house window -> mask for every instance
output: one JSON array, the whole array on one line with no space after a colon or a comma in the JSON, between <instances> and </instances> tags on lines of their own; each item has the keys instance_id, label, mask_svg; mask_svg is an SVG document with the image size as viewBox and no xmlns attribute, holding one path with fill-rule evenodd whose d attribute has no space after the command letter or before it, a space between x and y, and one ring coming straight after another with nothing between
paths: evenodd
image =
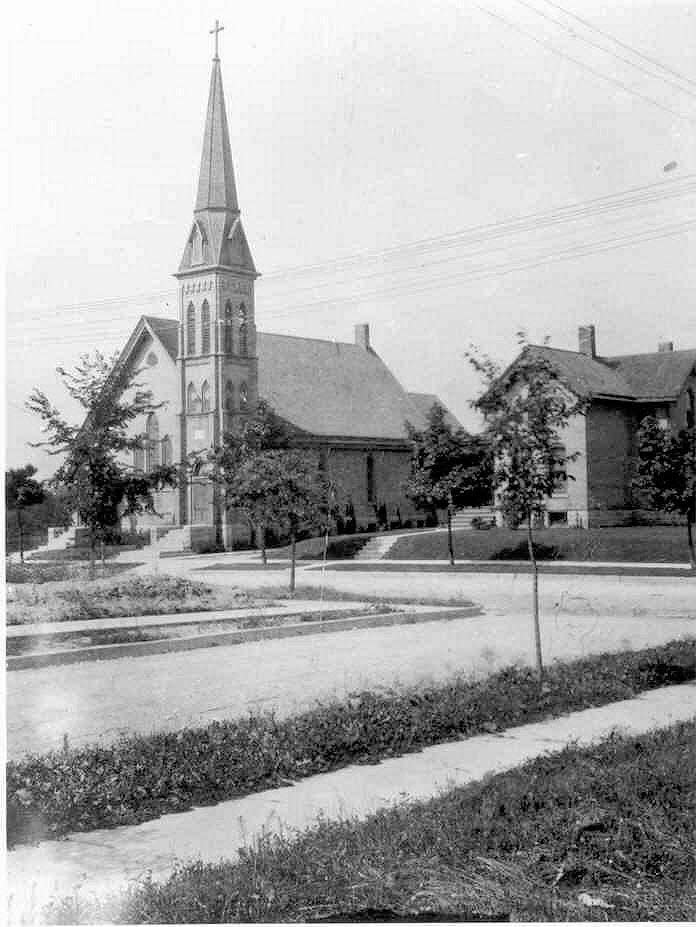
<instances>
[{"instance_id":1,"label":"house window","mask_svg":"<svg viewBox=\"0 0 696 927\"><path fill-rule=\"evenodd\" d=\"M190 355L196 353L196 312L193 303L190 303L187 310L187 353Z\"/></svg>"},{"instance_id":2,"label":"house window","mask_svg":"<svg viewBox=\"0 0 696 927\"><path fill-rule=\"evenodd\" d=\"M150 413L147 418L146 431L145 454L145 468L146 472L150 472L159 465L159 424L155 413Z\"/></svg>"},{"instance_id":3,"label":"house window","mask_svg":"<svg viewBox=\"0 0 696 927\"><path fill-rule=\"evenodd\" d=\"M558 445L553 448L552 455L553 495L567 495L566 449L564 445Z\"/></svg>"},{"instance_id":4,"label":"house window","mask_svg":"<svg viewBox=\"0 0 696 927\"><path fill-rule=\"evenodd\" d=\"M229 379L226 383L225 392L225 410L230 413L234 412L234 383Z\"/></svg>"},{"instance_id":5,"label":"house window","mask_svg":"<svg viewBox=\"0 0 696 927\"><path fill-rule=\"evenodd\" d=\"M189 412L196 413L201 411L201 405L200 398L193 383L189 383L187 390L187 408Z\"/></svg>"},{"instance_id":6,"label":"house window","mask_svg":"<svg viewBox=\"0 0 696 927\"><path fill-rule=\"evenodd\" d=\"M210 412L210 387L207 381L204 381L202 385L201 392L201 412Z\"/></svg>"},{"instance_id":7,"label":"house window","mask_svg":"<svg viewBox=\"0 0 696 927\"><path fill-rule=\"evenodd\" d=\"M233 308L231 302L227 301L224 312L225 327L224 330L224 349L225 353L229 354L233 353Z\"/></svg>"},{"instance_id":8,"label":"house window","mask_svg":"<svg viewBox=\"0 0 696 927\"><path fill-rule=\"evenodd\" d=\"M173 461L172 445L171 438L167 435L162 439L161 446L161 462L162 466L171 466Z\"/></svg>"},{"instance_id":9,"label":"house window","mask_svg":"<svg viewBox=\"0 0 696 927\"><path fill-rule=\"evenodd\" d=\"M241 303L239 310L239 354L245 356L248 352L248 340L247 317L247 311L244 303Z\"/></svg>"},{"instance_id":10,"label":"house window","mask_svg":"<svg viewBox=\"0 0 696 927\"><path fill-rule=\"evenodd\" d=\"M202 308L202 328L201 349L201 353L205 354L210 352L210 310L208 302L204 301Z\"/></svg>"},{"instance_id":11,"label":"house window","mask_svg":"<svg viewBox=\"0 0 696 927\"><path fill-rule=\"evenodd\" d=\"M239 388L239 406L241 411L246 411L248 406L248 388L246 382L242 382Z\"/></svg>"},{"instance_id":12,"label":"house window","mask_svg":"<svg viewBox=\"0 0 696 927\"><path fill-rule=\"evenodd\" d=\"M366 458L366 475L367 497L368 503L373 503L375 500L375 485L374 462L373 454L368 454Z\"/></svg>"}]
</instances>

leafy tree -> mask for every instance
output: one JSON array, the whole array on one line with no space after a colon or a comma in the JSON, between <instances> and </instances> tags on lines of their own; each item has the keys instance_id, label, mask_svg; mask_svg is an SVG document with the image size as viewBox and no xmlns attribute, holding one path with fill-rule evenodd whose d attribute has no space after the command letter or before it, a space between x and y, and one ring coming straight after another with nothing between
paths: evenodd
<instances>
[{"instance_id":1,"label":"leafy tree","mask_svg":"<svg viewBox=\"0 0 696 927\"><path fill-rule=\"evenodd\" d=\"M34 478L37 468L30 463L21 468L11 469L5 473L5 490L6 508L15 512L19 536L20 554L21 563L24 563L24 513L27 508L43 503L46 497L46 493L42 484Z\"/></svg>"},{"instance_id":2,"label":"leafy tree","mask_svg":"<svg viewBox=\"0 0 696 927\"><path fill-rule=\"evenodd\" d=\"M546 499L554 492L557 468L576 458L577 454L559 455L560 433L572 417L585 412L586 399L575 395L566 387L554 365L540 352L526 342L521 332L518 339L524 348L517 360L504 373L497 363L473 350L467 354L470 362L486 383L485 392L472 405L485 415L486 431L494 460L493 482L499 507L508 523L526 526L528 550L533 572L533 619L537 673L542 679L543 665L539 616L538 571L533 534L535 522L544 517Z\"/></svg>"},{"instance_id":3,"label":"leafy tree","mask_svg":"<svg viewBox=\"0 0 696 927\"><path fill-rule=\"evenodd\" d=\"M144 437L130 434L130 426L137 419L161 407L162 403L154 403L151 391L143 389L136 380L137 372L119 363L117 357L107 358L98 351L91 356L84 353L73 372L60 367L57 371L68 393L84 409L85 417L81 424L70 423L41 390L35 389L25 405L42 420L47 439L32 446L45 447L50 455L61 455L65 458L52 480L53 485L64 487L67 500L80 521L89 529L91 559L93 564L97 542L101 545L103 558L104 543L122 516L155 511L153 492L176 483L177 475L174 466L161 466L144 475L122 460L124 456L143 446Z\"/></svg>"},{"instance_id":4,"label":"leafy tree","mask_svg":"<svg viewBox=\"0 0 696 927\"><path fill-rule=\"evenodd\" d=\"M259 450L243 457L235 471L234 480L227 489L228 503L244 512L251 524L257 526L264 532L271 526L289 534L291 547L291 564L290 591L295 592L296 542L299 529L326 527L330 518L331 487L319 469L318 462L309 453L287 449Z\"/></svg>"},{"instance_id":5,"label":"leafy tree","mask_svg":"<svg viewBox=\"0 0 696 927\"><path fill-rule=\"evenodd\" d=\"M483 437L469 435L462 427L454 428L447 420L446 410L439 403L435 403L428 412L426 427L420 431L407 422L406 427L414 452L412 473L404 485L404 491L417 507L431 510L434 514L437 509L447 508L449 564L454 565L455 559L452 531L452 516L455 508L464 505L479 505L490 501L492 482L492 472L487 442Z\"/></svg>"},{"instance_id":6,"label":"leafy tree","mask_svg":"<svg viewBox=\"0 0 696 927\"><path fill-rule=\"evenodd\" d=\"M648 504L661 511L679 513L686 518L687 538L691 567L696 571L696 554L694 547L693 526L696 521L696 429L693 425L676 433L670 428L663 428L656 418L648 416L642 420L637 436L638 450L637 473L633 481L633 487Z\"/></svg>"}]
</instances>

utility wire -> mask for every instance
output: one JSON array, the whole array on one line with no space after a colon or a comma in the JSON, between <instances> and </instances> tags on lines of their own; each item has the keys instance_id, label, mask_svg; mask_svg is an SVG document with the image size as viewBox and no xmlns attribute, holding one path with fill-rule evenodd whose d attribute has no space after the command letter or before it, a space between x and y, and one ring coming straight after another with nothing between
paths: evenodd
<instances>
[{"instance_id":1,"label":"utility wire","mask_svg":"<svg viewBox=\"0 0 696 927\"><path fill-rule=\"evenodd\" d=\"M696 80L692 79L676 70L665 65L658 60L647 55L641 52L607 32L592 24L591 22L568 10L551 0L542 0L542 1L564 13L568 16L576 20L589 29L608 39L638 57L676 77L681 80L691 84L696 87Z\"/></svg>"},{"instance_id":2,"label":"utility wire","mask_svg":"<svg viewBox=\"0 0 696 927\"><path fill-rule=\"evenodd\" d=\"M622 209L639 207L691 194L695 188L696 173L690 173L681 177L626 189L617 193L609 194L545 211L538 211L517 218L484 224L378 251L367 252L311 265L306 265L262 276L261 282L274 282L291 274L335 270L341 271L364 262L416 255L441 249L473 244L527 231L535 231L567 222L578 221ZM118 306L167 298L176 303L178 294L175 290L161 290L127 296L105 298L76 303L29 309L21 306L16 312L26 317L28 312L34 317L44 314L53 316L57 312L82 312L87 309L90 313L111 312Z\"/></svg>"},{"instance_id":3,"label":"utility wire","mask_svg":"<svg viewBox=\"0 0 696 927\"><path fill-rule=\"evenodd\" d=\"M619 61L649 76L657 79L696 99L696 92L684 87L680 84L621 55L607 48L603 45L581 35L574 29L555 17L551 16L525 0L514 0L519 4L535 13L546 20L560 27L574 38L610 55ZM573 16L568 11L562 10L567 16ZM551 4L559 9L556 4Z\"/></svg>"},{"instance_id":4,"label":"utility wire","mask_svg":"<svg viewBox=\"0 0 696 927\"><path fill-rule=\"evenodd\" d=\"M477 3L476 6L483 12L492 18L501 22L509 28L525 36L554 54L572 62L597 77L613 84L628 93L672 115L691 123L696 123L696 117L690 116L673 109L646 95L641 93L622 81L601 72L581 60L558 49L553 44L542 39L497 13Z\"/></svg>"}]
</instances>

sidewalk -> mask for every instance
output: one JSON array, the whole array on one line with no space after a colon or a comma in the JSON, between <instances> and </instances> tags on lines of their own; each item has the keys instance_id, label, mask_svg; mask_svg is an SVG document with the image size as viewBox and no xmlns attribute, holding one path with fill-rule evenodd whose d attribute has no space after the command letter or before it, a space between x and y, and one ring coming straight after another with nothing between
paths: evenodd
<instances>
[{"instance_id":1,"label":"sidewalk","mask_svg":"<svg viewBox=\"0 0 696 927\"><path fill-rule=\"evenodd\" d=\"M485 735L427 748L421 752L385 761L375 766L355 766L303 780L290 787L275 789L133 826L89 832L60 841L44 842L36 847L21 847L7 853L9 924L30 923L37 921L42 907L51 897L79 893L84 899L121 888L149 873L157 880L166 879L177 861L234 859L240 848L251 845L261 834L286 833L311 827L320 815L326 819L358 818L405 800L427 800L444 790L479 780L488 774L505 771L548 752L558 752L570 744L586 745L604 739L616 728L629 735L638 735L696 717L696 682L654 690L636 698L491 735Z\"/></svg>"}]
</instances>

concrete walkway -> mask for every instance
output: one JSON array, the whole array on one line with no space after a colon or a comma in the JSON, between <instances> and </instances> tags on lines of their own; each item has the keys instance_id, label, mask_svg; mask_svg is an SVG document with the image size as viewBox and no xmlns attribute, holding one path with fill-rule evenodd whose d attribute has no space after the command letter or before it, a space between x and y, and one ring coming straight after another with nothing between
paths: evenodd
<instances>
[{"instance_id":1,"label":"concrete walkway","mask_svg":"<svg viewBox=\"0 0 696 927\"><path fill-rule=\"evenodd\" d=\"M85 899L119 889L149 873L156 879L165 879L178 861L234 859L240 848L253 844L262 834L289 833L311 827L320 815L326 819L360 818L405 800L426 800L451 787L466 785L487 775L510 769L540 755L559 751L571 743L585 745L604 739L615 729L634 736L696 717L696 683L658 689L634 699L512 729L501 734L480 736L428 748L419 753L387 760L375 766L355 766L303 780L291 787L269 790L239 799L166 816L140 825L101 830L11 851L7 855L9 918L11 924L36 922L42 907L52 896L78 895Z\"/></svg>"}]
</instances>

